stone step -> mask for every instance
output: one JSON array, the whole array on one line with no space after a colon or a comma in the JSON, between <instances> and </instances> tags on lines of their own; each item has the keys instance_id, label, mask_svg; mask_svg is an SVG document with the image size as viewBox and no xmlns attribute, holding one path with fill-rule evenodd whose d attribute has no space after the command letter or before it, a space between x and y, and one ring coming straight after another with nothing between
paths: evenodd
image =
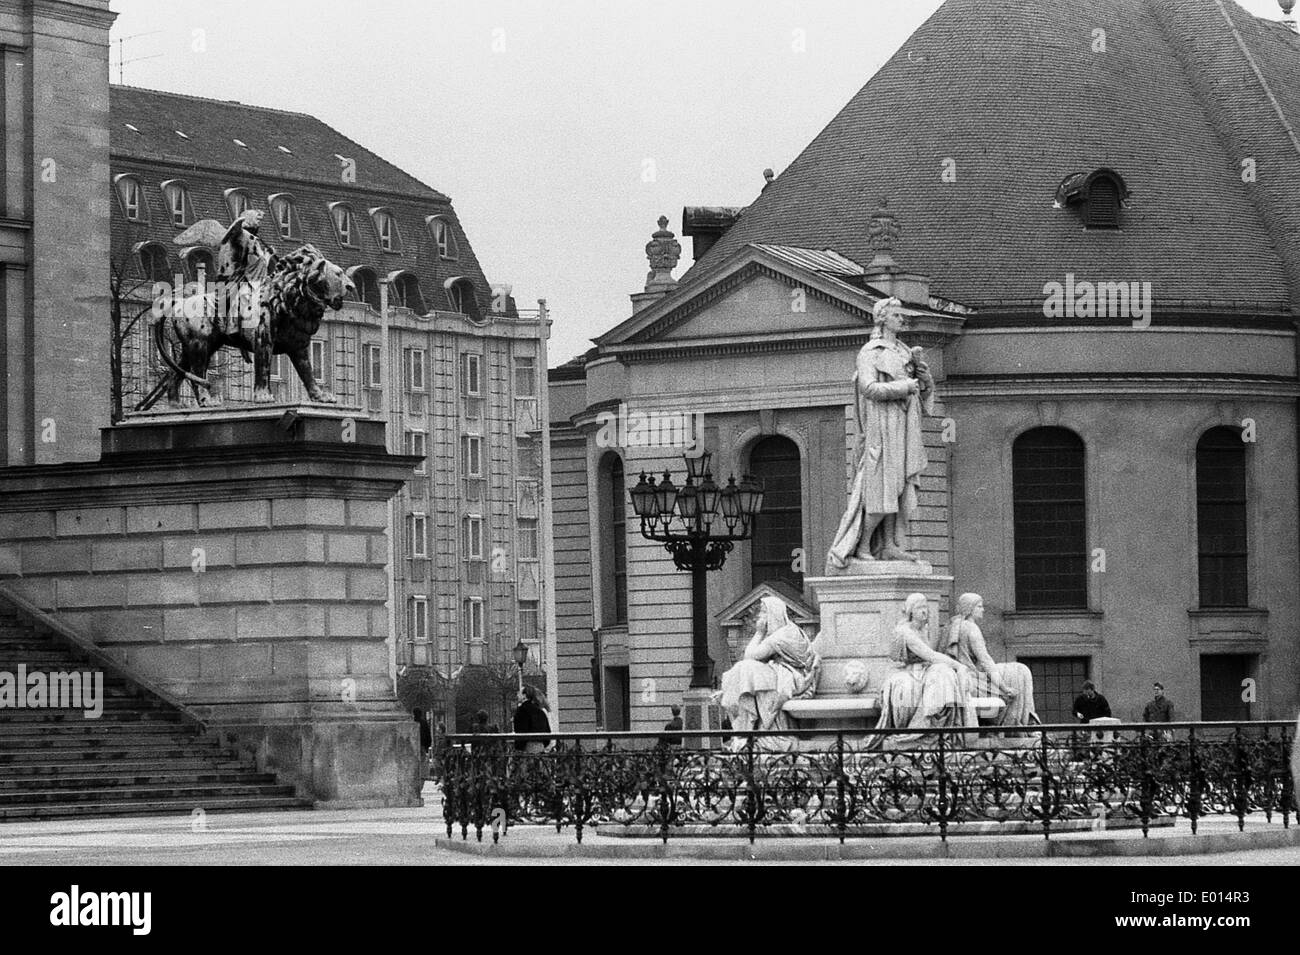
<instances>
[{"instance_id":1,"label":"stone step","mask_svg":"<svg viewBox=\"0 0 1300 955\"><path fill-rule=\"evenodd\" d=\"M184 715L173 709L168 709L163 705L150 702L114 698L103 700L103 714L95 720L88 720L80 708L72 709L29 708L18 709L6 708L0 711L0 719L9 724L29 722L50 723L72 723L118 721L140 719L156 721L165 720L180 722L184 720Z\"/></svg>"},{"instance_id":2,"label":"stone step","mask_svg":"<svg viewBox=\"0 0 1300 955\"><path fill-rule=\"evenodd\" d=\"M123 789L129 787L159 788L197 786L279 786L274 774L253 772L242 768L220 771L203 768L196 770L154 771L71 773L50 777L23 777L13 778L0 775L0 795L16 792Z\"/></svg>"},{"instance_id":3,"label":"stone step","mask_svg":"<svg viewBox=\"0 0 1300 955\"><path fill-rule=\"evenodd\" d=\"M227 760L179 756L164 759L128 758L110 760L90 759L77 760L66 755L42 755L37 759L0 764L0 780L25 779L31 782L44 777L59 777L63 775L126 774L199 771L208 772L234 772L248 770L244 764L233 758Z\"/></svg>"},{"instance_id":4,"label":"stone step","mask_svg":"<svg viewBox=\"0 0 1300 955\"><path fill-rule=\"evenodd\" d=\"M191 736L198 735L199 729L189 724L154 720L132 721L105 719L96 719L4 722L0 724L0 739L8 740L12 738L51 738L78 735L94 738L112 734L155 735L173 734Z\"/></svg>"},{"instance_id":5,"label":"stone step","mask_svg":"<svg viewBox=\"0 0 1300 955\"><path fill-rule=\"evenodd\" d=\"M139 815L191 815L194 808L202 808L205 813L230 812L249 812L283 810L303 810L311 807L310 801L294 797L243 796L206 800L199 804L172 800L141 801L135 802L108 801L98 804L41 804L17 806L0 806L0 822L15 822L65 818L97 818Z\"/></svg>"},{"instance_id":6,"label":"stone step","mask_svg":"<svg viewBox=\"0 0 1300 955\"><path fill-rule=\"evenodd\" d=\"M159 734L146 734L122 732L95 735L53 736L37 736L26 737L0 736L0 746L7 754L22 751L99 749L112 748L116 750L145 749L208 751L216 744L197 735L186 735L177 733Z\"/></svg>"},{"instance_id":7,"label":"stone step","mask_svg":"<svg viewBox=\"0 0 1300 955\"><path fill-rule=\"evenodd\" d=\"M0 807L40 804L144 801L185 800L192 806L202 806L205 801L242 796L281 797L293 795L293 787L276 784L251 784L233 783L208 785L188 781L173 785L152 786L144 785L130 785L71 790L49 789L29 789L18 791L0 791Z\"/></svg>"},{"instance_id":8,"label":"stone step","mask_svg":"<svg viewBox=\"0 0 1300 955\"><path fill-rule=\"evenodd\" d=\"M173 745L162 743L146 746L123 745L120 741L108 740L93 746L70 747L66 746L38 747L0 751L0 773L9 771L10 767L87 762L134 760L150 761L203 758L218 760L237 760L237 755L231 749L204 744Z\"/></svg>"}]
</instances>

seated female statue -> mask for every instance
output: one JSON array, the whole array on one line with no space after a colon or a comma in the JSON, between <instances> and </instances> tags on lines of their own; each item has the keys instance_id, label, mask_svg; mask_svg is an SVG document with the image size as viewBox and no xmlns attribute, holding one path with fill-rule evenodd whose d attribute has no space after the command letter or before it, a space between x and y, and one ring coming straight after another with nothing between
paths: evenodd
<instances>
[{"instance_id":1,"label":"seated female statue","mask_svg":"<svg viewBox=\"0 0 1300 955\"><path fill-rule=\"evenodd\" d=\"M903 748L925 743L935 729L963 725L965 709L960 672L969 668L932 646L928 633L929 611L927 597L915 592L905 600L905 618L896 627L890 650L896 669L885 679L881 692L881 709L877 729L916 729L920 733L903 735L869 735L866 744L868 748Z\"/></svg>"},{"instance_id":2,"label":"seated female statue","mask_svg":"<svg viewBox=\"0 0 1300 955\"><path fill-rule=\"evenodd\" d=\"M956 612L951 620L944 652L964 666L962 673L962 689L964 697L986 697L994 695L1002 697L1006 704L995 722L999 725L1015 726L1041 722L1034 711L1032 676L1027 666L1018 662L996 663L989 653L979 625L985 615L983 601L979 594L967 593L958 598ZM966 721L970 725L977 725L973 712Z\"/></svg>"},{"instance_id":3,"label":"seated female statue","mask_svg":"<svg viewBox=\"0 0 1300 955\"><path fill-rule=\"evenodd\" d=\"M790 721L781 709L788 700L811 696L815 690L820 662L807 637L799 626L789 620L787 607L780 598L770 595L762 598L761 609L755 632L744 653L744 657L724 674L721 685L721 704L730 719L734 730L783 730L790 728ZM756 748L767 750L790 750L794 744L793 738L775 737L756 740ZM738 750L746 745L747 739L735 737L731 748Z\"/></svg>"}]
</instances>

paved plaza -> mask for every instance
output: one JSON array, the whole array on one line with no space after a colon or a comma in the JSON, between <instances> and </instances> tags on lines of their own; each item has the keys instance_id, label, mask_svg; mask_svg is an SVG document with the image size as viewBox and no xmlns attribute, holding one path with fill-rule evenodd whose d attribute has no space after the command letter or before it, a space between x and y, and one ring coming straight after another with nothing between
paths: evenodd
<instances>
[{"instance_id":1,"label":"paved plaza","mask_svg":"<svg viewBox=\"0 0 1300 955\"><path fill-rule=\"evenodd\" d=\"M665 850L657 840L604 837L588 832L580 851L571 829L557 835L553 828L536 826L511 828L500 849L484 851L473 840L454 848L445 846L445 828L433 785L428 785L424 808L215 814L196 820L188 815L43 823L16 823L0 826L0 865L475 865L510 864L513 854L564 865L742 864L748 852L746 840L721 837L671 840ZM1014 837L972 837L950 840L953 853L990 853L980 857L937 858L932 855L938 838L850 840L850 848L888 853L889 864L1104 865L1300 865L1300 844L1248 848L1241 851L1152 856L1112 855L1053 857L992 855L1043 842L1036 836ZM834 851L835 839L771 838L759 841L751 852L756 859L777 864L868 864L872 859L825 860L825 853ZM1054 836L1060 844L1132 842L1141 838L1135 830ZM1279 824L1250 819L1246 831L1295 840L1300 831L1293 827L1287 836ZM1235 821L1214 819L1202 823L1200 839L1217 839L1236 830ZM1152 841L1188 834L1185 826L1153 831ZM603 857L573 855L579 851L603 853Z\"/></svg>"}]
</instances>

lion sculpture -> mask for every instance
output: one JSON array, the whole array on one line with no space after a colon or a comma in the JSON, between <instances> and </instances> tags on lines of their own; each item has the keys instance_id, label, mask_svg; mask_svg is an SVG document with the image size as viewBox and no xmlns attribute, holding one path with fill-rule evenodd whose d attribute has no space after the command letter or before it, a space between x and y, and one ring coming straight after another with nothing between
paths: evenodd
<instances>
[{"instance_id":1,"label":"lion sculpture","mask_svg":"<svg viewBox=\"0 0 1300 955\"><path fill-rule=\"evenodd\" d=\"M318 330L326 308L339 310L347 293L356 289L346 273L309 243L280 256L258 236L262 215L257 210L242 214L222 235L220 224L206 219L175 239L178 243L217 245L217 279L214 285L185 298L164 311L155 326L155 343L169 371L159 384L135 409L144 411L164 393L175 404L182 382L189 381L199 406L219 404L222 400L207 377L211 357L223 346L236 346L254 366L254 403L272 403L271 374L273 355L287 354L312 401L332 404L338 400L315 380L310 361L310 341Z\"/></svg>"}]
</instances>

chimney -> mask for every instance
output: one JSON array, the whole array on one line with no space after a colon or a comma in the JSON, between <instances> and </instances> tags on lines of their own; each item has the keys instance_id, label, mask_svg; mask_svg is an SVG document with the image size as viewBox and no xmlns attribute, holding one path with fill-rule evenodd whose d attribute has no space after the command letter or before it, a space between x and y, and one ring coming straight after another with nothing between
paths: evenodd
<instances>
[{"instance_id":1,"label":"chimney","mask_svg":"<svg viewBox=\"0 0 1300 955\"><path fill-rule=\"evenodd\" d=\"M684 207L682 215L682 235L691 237L693 241L693 258L697 263L742 214L744 208L730 207Z\"/></svg>"},{"instance_id":2,"label":"chimney","mask_svg":"<svg viewBox=\"0 0 1300 955\"><path fill-rule=\"evenodd\" d=\"M662 215L658 220L659 228L644 248L651 269L648 273L644 292L631 294L634 314L667 295L677 287L677 280L671 275L680 260L681 247L674 234L667 229L668 219Z\"/></svg>"},{"instance_id":3,"label":"chimney","mask_svg":"<svg viewBox=\"0 0 1300 955\"><path fill-rule=\"evenodd\" d=\"M896 216L888 210L887 199L882 197L879 206L869 219L868 230L868 244L873 252L873 260L864 268L863 279L868 285L887 296L894 296L906 303L928 306L929 298L930 276L904 272L892 255L894 246L902 231Z\"/></svg>"}]
</instances>

